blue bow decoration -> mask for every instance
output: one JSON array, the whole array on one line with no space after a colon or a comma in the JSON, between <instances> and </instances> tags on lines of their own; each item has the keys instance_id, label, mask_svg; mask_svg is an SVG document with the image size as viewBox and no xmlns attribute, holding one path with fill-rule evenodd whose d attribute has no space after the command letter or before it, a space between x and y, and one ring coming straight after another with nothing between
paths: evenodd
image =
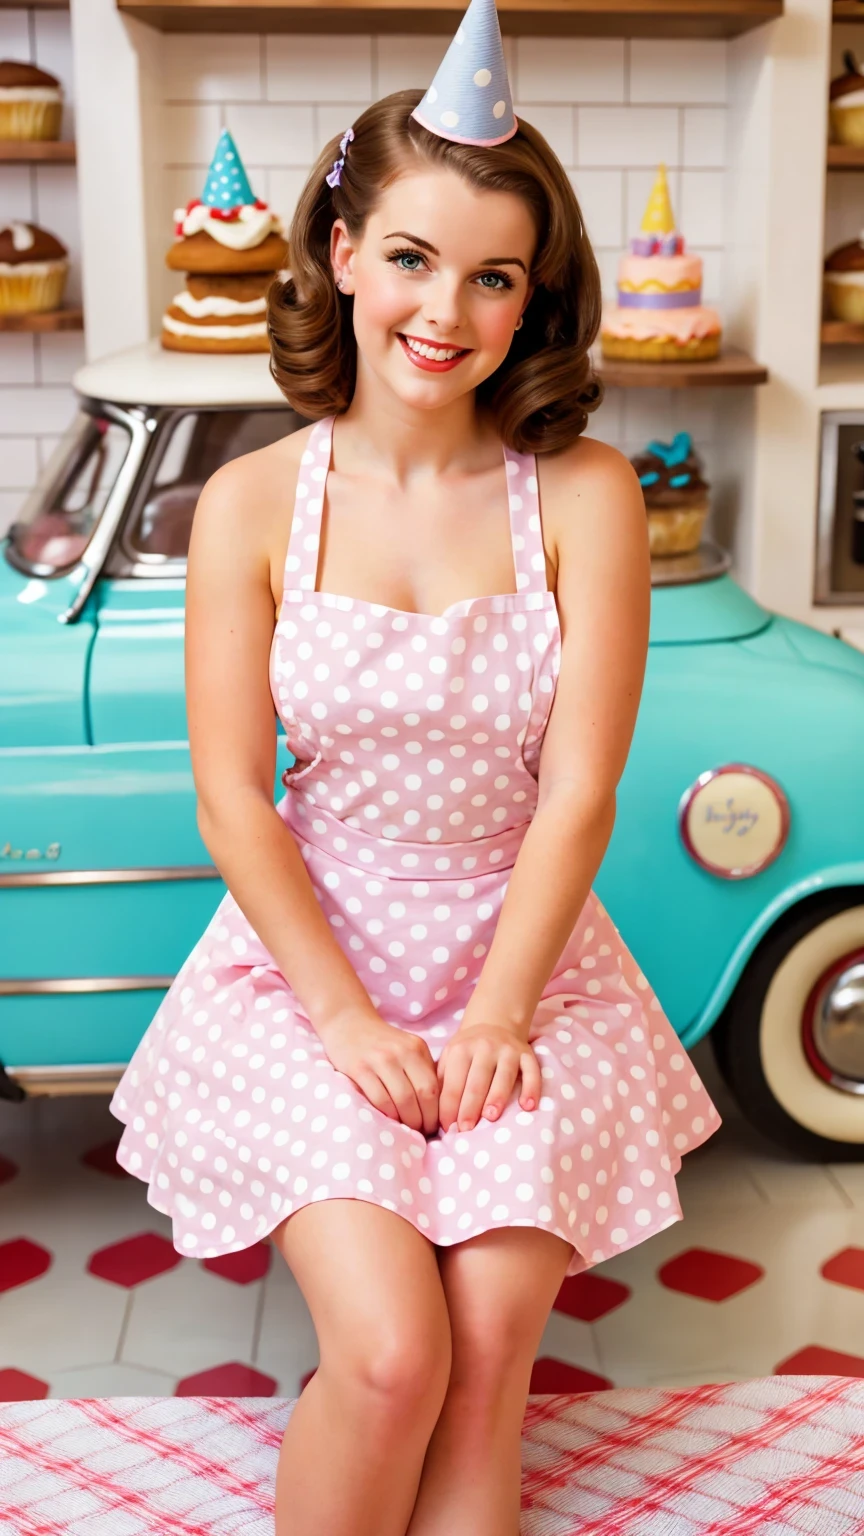
<instances>
[{"instance_id":1,"label":"blue bow decoration","mask_svg":"<svg viewBox=\"0 0 864 1536\"><path fill-rule=\"evenodd\" d=\"M684 463L692 452L692 438L688 432L678 432L670 445L653 439L647 446L646 452L663 463L668 470ZM672 488L680 488L688 484L692 477L689 471L670 477L669 484ZM657 483L660 477L656 471L649 471L639 477L641 486L648 487Z\"/></svg>"}]
</instances>

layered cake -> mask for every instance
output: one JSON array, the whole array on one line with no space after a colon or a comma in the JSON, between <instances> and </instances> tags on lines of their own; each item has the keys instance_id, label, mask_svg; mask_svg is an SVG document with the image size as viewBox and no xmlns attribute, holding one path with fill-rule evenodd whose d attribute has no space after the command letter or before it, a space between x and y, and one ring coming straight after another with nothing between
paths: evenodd
<instances>
[{"instance_id":1,"label":"layered cake","mask_svg":"<svg viewBox=\"0 0 864 1536\"><path fill-rule=\"evenodd\" d=\"M0 314L15 314L56 310L61 306L69 267L67 247L48 231L32 223L14 221L0 228Z\"/></svg>"},{"instance_id":2,"label":"layered cake","mask_svg":"<svg viewBox=\"0 0 864 1536\"><path fill-rule=\"evenodd\" d=\"M691 552L698 548L709 507L708 490L700 462L694 452L690 433L680 432L670 444L652 440L643 452L631 460L642 486L648 520L650 552L653 557Z\"/></svg>"},{"instance_id":3,"label":"layered cake","mask_svg":"<svg viewBox=\"0 0 864 1536\"><path fill-rule=\"evenodd\" d=\"M602 352L605 357L651 361L687 361L714 358L719 350L721 323L717 312L701 303L703 264L701 258L686 251L683 236L676 230L664 165L660 166L646 209L639 234L631 240L630 254L623 256L619 264L616 306L604 313L601 331Z\"/></svg>"},{"instance_id":4,"label":"layered cake","mask_svg":"<svg viewBox=\"0 0 864 1536\"><path fill-rule=\"evenodd\" d=\"M55 76L28 63L0 59L0 139L33 140L57 140L60 134L63 108L63 94L60 82Z\"/></svg>"},{"instance_id":5,"label":"layered cake","mask_svg":"<svg viewBox=\"0 0 864 1536\"><path fill-rule=\"evenodd\" d=\"M264 201L254 196L231 133L222 131L201 196L175 212L175 241L165 257L169 269L187 273L185 288L174 295L162 318L161 345L167 349L198 352L269 352L266 318L267 292L277 273L285 266L288 250L280 220Z\"/></svg>"}]
</instances>

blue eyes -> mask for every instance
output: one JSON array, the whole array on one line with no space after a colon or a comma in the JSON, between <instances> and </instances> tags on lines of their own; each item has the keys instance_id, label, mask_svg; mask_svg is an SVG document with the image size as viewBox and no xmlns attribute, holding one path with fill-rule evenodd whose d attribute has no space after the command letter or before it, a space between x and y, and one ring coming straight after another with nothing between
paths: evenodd
<instances>
[{"instance_id":1,"label":"blue eyes","mask_svg":"<svg viewBox=\"0 0 864 1536\"><path fill-rule=\"evenodd\" d=\"M401 249L392 252L386 257L387 261L396 264L399 270L406 272L415 272L421 270L426 265L424 257L417 250ZM507 273L495 271L487 271L480 274L478 280L479 285L492 292L508 290L514 286L512 280Z\"/></svg>"},{"instance_id":2,"label":"blue eyes","mask_svg":"<svg viewBox=\"0 0 864 1536\"><path fill-rule=\"evenodd\" d=\"M413 251L396 251L389 256L387 260L400 263L400 270L411 271L416 271L423 260L418 253ZM417 265L401 265L408 262L417 263Z\"/></svg>"}]
</instances>

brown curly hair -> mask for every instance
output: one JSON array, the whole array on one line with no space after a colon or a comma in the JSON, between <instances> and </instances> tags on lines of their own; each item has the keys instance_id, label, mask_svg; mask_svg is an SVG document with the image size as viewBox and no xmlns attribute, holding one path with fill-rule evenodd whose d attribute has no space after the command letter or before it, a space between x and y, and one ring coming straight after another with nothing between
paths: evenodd
<instances>
[{"instance_id":1,"label":"brown curly hair","mask_svg":"<svg viewBox=\"0 0 864 1536\"><path fill-rule=\"evenodd\" d=\"M325 178L339 152L339 135L323 149L300 196L289 233L291 276L284 282L275 281L269 290L268 309L272 375L293 409L310 420L345 411L352 398L356 379L357 350L352 318L353 298L337 291L329 253L333 219L342 217L353 239L359 237L384 188L414 162L454 170L476 188L519 195L528 204L537 228L537 248L530 279L536 286L504 362L477 388L477 400L490 410L503 443L517 452L549 451L569 446L585 428L588 414L602 402L602 386L592 369L588 351L599 329L601 308L600 275L573 188L559 160L539 132L521 119L515 136L492 148L458 144L430 132L409 115L425 93L414 89L393 93L369 107L357 118L338 186L331 189Z\"/></svg>"}]
</instances>

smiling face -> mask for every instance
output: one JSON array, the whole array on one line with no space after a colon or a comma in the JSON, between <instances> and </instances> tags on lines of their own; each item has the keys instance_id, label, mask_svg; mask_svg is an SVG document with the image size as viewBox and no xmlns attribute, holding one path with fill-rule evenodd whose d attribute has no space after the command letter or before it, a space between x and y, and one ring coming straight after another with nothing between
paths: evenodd
<instances>
[{"instance_id":1,"label":"smiling face","mask_svg":"<svg viewBox=\"0 0 864 1536\"><path fill-rule=\"evenodd\" d=\"M513 193L478 190L449 168L413 168L389 184L358 238L353 241L343 220L334 221L330 256L343 293L354 295L354 326L358 349L358 382L366 370L404 402L420 409L437 408L478 387L506 358L518 320L532 293L529 281L537 234L528 205Z\"/></svg>"}]
</instances>

